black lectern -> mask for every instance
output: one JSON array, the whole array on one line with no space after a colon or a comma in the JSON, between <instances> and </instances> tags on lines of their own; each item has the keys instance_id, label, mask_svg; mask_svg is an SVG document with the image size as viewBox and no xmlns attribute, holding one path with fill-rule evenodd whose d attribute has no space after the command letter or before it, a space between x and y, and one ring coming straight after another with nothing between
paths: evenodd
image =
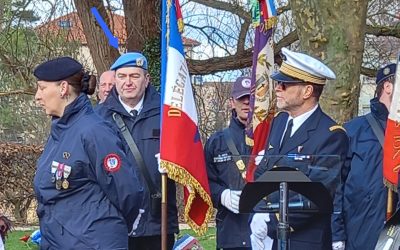
<instances>
[{"instance_id":1,"label":"black lectern","mask_svg":"<svg viewBox=\"0 0 400 250\"><path fill-rule=\"evenodd\" d=\"M400 209L398 209L392 217L386 222L384 227L380 234L375 250L396 250L400 249Z\"/></svg>"},{"instance_id":2,"label":"black lectern","mask_svg":"<svg viewBox=\"0 0 400 250\"><path fill-rule=\"evenodd\" d=\"M239 208L240 213L275 213L279 212L278 229L277 233L278 243L278 249L285 250L290 249L289 243L290 229L289 213L310 213L331 214L333 210L333 203L332 198L335 192L337 186L340 182L339 156L309 156L305 157L281 156L269 156L264 162L264 164L275 164L271 167L265 166L268 170L254 182L248 183L243 188L240 201ZM291 199L295 196L301 197L301 199ZM263 203L260 207L260 202Z\"/></svg>"}]
</instances>

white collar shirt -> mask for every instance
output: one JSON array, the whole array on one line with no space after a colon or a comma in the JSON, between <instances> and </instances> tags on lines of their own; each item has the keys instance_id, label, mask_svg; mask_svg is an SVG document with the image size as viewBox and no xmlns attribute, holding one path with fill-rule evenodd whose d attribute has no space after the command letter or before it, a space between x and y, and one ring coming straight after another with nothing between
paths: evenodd
<instances>
[{"instance_id":1,"label":"white collar shirt","mask_svg":"<svg viewBox=\"0 0 400 250\"><path fill-rule=\"evenodd\" d=\"M137 114L139 114L143 108L144 96L144 94L141 99L137 104L134 108L133 106L133 108L128 105L124 103L120 96L118 96L120 102L124 108L128 113L132 115L132 110L136 110L137 112Z\"/></svg>"}]
</instances>

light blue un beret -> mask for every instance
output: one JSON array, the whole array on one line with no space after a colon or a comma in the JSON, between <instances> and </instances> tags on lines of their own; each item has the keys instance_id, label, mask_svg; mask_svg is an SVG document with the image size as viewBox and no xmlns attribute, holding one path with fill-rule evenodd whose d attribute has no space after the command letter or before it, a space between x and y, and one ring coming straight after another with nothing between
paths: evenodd
<instances>
[{"instance_id":1,"label":"light blue un beret","mask_svg":"<svg viewBox=\"0 0 400 250\"><path fill-rule=\"evenodd\" d=\"M120 56L114 63L111 67L110 69L112 70L116 70L123 67L138 67L146 70L148 69L148 65L146 57L142 54L137 52L129 52Z\"/></svg>"}]
</instances>

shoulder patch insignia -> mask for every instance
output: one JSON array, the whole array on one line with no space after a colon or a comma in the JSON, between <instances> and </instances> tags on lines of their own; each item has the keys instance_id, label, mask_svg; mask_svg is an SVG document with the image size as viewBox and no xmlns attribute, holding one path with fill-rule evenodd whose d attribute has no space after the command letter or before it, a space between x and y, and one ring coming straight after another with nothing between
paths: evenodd
<instances>
[{"instance_id":1,"label":"shoulder patch insignia","mask_svg":"<svg viewBox=\"0 0 400 250\"><path fill-rule=\"evenodd\" d=\"M121 160L119 156L120 155L114 154L108 154L104 159L103 165L104 163L104 169L108 172L116 172L120 169L121 165Z\"/></svg>"},{"instance_id":2,"label":"shoulder patch insignia","mask_svg":"<svg viewBox=\"0 0 400 250\"><path fill-rule=\"evenodd\" d=\"M329 129L331 132L338 129L343 130L345 133L346 131L342 126L338 125L333 125L335 126L331 126Z\"/></svg>"}]
</instances>

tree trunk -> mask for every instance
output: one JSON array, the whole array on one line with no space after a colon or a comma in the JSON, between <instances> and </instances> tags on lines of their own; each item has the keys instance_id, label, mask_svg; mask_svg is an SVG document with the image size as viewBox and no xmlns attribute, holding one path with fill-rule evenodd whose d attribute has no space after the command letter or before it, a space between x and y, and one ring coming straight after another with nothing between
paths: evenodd
<instances>
[{"instance_id":1,"label":"tree trunk","mask_svg":"<svg viewBox=\"0 0 400 250\"><path fill-rule=\"evenodd\" d=\"M103 31L92 14L91 9L92 7L96 7L98 11L108 25L108 27L112 27L110 25L109 17L106 13L106 10L104 6L103 1L99 0L74 0L78 15L82 23L83 29L90 52L95 66L99 76L103 72L109 70L110 67L119 55L118 50L112 47L109 43L108 39Z\"/></svg>"},{"instance_id":2,"label":"tree trunk","mask_svg":"<svg viewBox=\"0 0 400 250\"><path fill-rule=\"evenodd\" d=\"M27 223L27 215L29 207L32 201L31 197L26 199L16 199L12 201L14 208L13 213L15 220L16 221L23 224Z\"/></svg>"},{"instance_id":3,"label":"tree trunk","mask_svg":"<svg viewBox=\"0 0 400 250\"><path fill-rule=\"evenodd\" d=\"M325 87L320 102L325 111L331 115L338 123L342 123L350 119L357 114L360 85L360 72L364 47L364 39L366 27L367 0L338 0L334 1L328 0L292 0L290 2L300 41L300 45L302 49L319 58L328 64L336 74L337 78L336 81L328 81Z\"/></svg>"},{"instance_id":4,"label":"tree trunk","mask_svg":"<svg viewBox=\"0 0 400 250\"><path fill-rule=\"evenodd\" d=\"M160 35L161 23L160 17L161 13L161 0L123 0L123 5L124 9L126 26L127 30L127 51L142 51L146 41L148 41L155 38L159 38Z\"/></svg>"}]
</instances>

